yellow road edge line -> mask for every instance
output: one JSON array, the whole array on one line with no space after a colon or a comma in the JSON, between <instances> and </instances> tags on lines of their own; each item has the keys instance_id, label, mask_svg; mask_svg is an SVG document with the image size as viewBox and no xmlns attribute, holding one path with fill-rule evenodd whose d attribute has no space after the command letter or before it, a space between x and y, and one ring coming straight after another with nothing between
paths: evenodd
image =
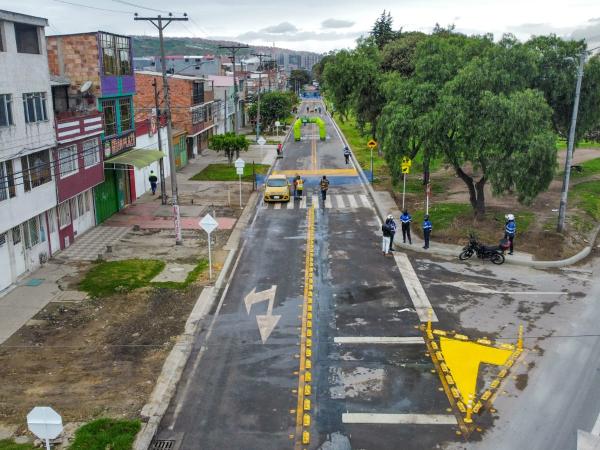
<instances>
[{"instance_id":1,"label":"yellow road edge line","mask_svg":"<svg viewBox=\"0 0 600 450\"><path fill-rule=\"evenodd\" d=\"M314 208L307 209L307 234L305 264L305 273L303 303L301 323L300 349L299 376L298 382L296 416L296 427L295 442L294 449L299 450L302 448L304 406L304 394L306 362L306 342L307 320L307 308L309 295L309 291L312 298L312 290L309 289L309 278L312 278L312 273L309 269L312 261L311 248L314 244Z\"/></svg>"}]
</instances>

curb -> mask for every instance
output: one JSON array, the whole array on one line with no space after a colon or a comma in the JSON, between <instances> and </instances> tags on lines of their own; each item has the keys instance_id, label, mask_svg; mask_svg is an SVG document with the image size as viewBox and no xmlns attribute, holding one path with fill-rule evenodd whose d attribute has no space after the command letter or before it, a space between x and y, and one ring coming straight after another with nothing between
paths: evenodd
<instances>
[{"instance_id":1,"label":"curb","mask_svg":"<svg viewBox=\"0 0 600 450\"><path fill-rule=\"evenodd\" d=\"M508 258L505 260L507 264L537 268L556 268L563 267L575 264L586 258L591 252L595 242L600 232L600 224L590 234L589 240L590 244L575 255L565 259L559 260L539 261ZM431 241L432 247L427 250L423 249L418 246L410 246L403 244L394 243L394 247L405 251L408 250L421 253L458 258L456 251L448 248L435 248L435 242ZM355 159L353 152L352 157L354 165L369 193L376 211L382 221L388 215L379 204L374 190L368 180L362 168ZM350 147L348 142L335 121L327 112L336 130L341 137L343 142Z\"/></svg>"},{"instance_id":2,"label":"curb","mask_svg":"<svg viewBox=\"0 0 600 450\"><path fill-rule=\"evenodd\" d=\"M184 331L178 338L164 363L160 374L148 401L142 409L141 416L147 420L138 434L132 448L134 450L147 450L152 443L158 428L175 392L191 353L198 326L213 306L224 284L239 248L243 229L250 223L251 212L256 210L256 201L259 197L257 193L253 191L227 242L223 248L229 252L218 277L213 286L206 286L199 296L186 322Z\"/></svg>"}]
</instances>

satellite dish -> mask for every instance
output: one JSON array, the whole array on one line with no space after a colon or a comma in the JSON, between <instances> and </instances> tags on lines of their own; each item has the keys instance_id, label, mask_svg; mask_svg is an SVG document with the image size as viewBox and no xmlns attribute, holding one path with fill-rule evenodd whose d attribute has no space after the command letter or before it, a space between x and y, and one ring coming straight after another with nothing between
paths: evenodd
<instances>
[{"instance_id":1,"label":"satellite dish","mask_svg":"<svg viewBox=\"0 0 600 450\"><path fill-rule=\"evenodd\" d=\"M86 80L80 88L80 92L83 93L87 92L92 86L92 81L88 81L90 80L87 81Z\"/></svg>"}]
</instances>

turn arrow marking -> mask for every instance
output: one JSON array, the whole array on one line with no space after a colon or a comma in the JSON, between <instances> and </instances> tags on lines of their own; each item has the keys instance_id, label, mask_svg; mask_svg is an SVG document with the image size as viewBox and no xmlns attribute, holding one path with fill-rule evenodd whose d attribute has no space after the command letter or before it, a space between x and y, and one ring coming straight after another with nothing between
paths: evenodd
<instances>
[{"instance_id":1,"label":"turn arrow marking","mask_svg":"<svg viewBox=\"0 0 600 450\"><path fill-rule=\"evenodd\" d=\"M253 304L268 301L267 314L265 315L257 315L256 317L257 323L263 344L265 344L270 335L273 331L282 315L273 315L273 310L277 285L272 285L270 289L262 291L256 292L256 288L253 288L251 292L245 296L244 301L248 315L250 312Z\"/></svg>"}]
</instances>

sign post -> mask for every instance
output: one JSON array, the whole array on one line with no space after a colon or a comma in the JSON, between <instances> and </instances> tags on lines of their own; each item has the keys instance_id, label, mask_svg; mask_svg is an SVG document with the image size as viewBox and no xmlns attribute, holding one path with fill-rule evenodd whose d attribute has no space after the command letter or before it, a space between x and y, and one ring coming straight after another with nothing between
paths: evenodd
<instances>
[{"instance_id":1,"label":"sign post","mask_svg":"<svg viewBox=\"0 0 600 450\"><path fill-rule=\"evenodd\" d=\"M429 183L427 183L426 188L426 215L430 214L429 213L429 200L431 193L431 184Z\"/></svg>"},{"instance_id":2,"label":"sign post","mask_svg":"<svg viewBox=\"0 0 600 450\"><path fill-rule=\"evenodd\" d=\"M275 123L276 131L276 135L278 138L278 132L279 128L281 125L280 121L276 121Z\"/></svg>"},{"instance_id":3,"label":"sign post","mask_svg":"<svg viewBox=\"0 0 600 450\"><path fill-rule=\"evenodd\" d=\"M373 184L374 178L373 156L373 151L377 146L377 142L372 139L367 143L367 145L370 150L370 160L371 180L371 184Z\"/></svg>"},{"instance_id":4,"label":"sign post","mask_svg":"<svg viewBox=\"0 0 600 450\"><path fill-rule=\"evenodd\" d=\"M212 279L212 266L211 243L211 234L218 226L217 222L210 214L206 214L199 222L200 227L207 233L208 241L209 270L209 279Z\"/></svg>"},{"instance_id":5,"label":"sign post","mask_svg":"<svg viewBox=\"0 0 600 450\"><path fill-rule=\"evenodd\" d=\"M240 210L242 207L242 189L241 178L244 172L245 162L240 158L238 158L235 162L236 172L239 177L239 196ZM264 140L264 138L259 138Z\"/></svg>"},{"instance_id":6,"label":"sign post","mask_svg":"<svg viewBox=\"0 0 600 450\"><path fill-rule=\"evenodd\" d=\"M50 440L59 436L63 430L62 419L60 415L50 407L34 407L27 416L28 429L40 439L45 441L46 450L50 450Z\"/></svg>"},{"instance_id":7,"label":"sign post","mask_svg":"<svg viewBox=\"0 0 600 450\"><path fill-rule=\"evenodd\" d=\"M404 157L402 161L401 166L403 177L403 184L402 205L402 210L406 209L405 208L405 200L406 184L406 180L407 176L410 172L410 168L412 164L412 162L409 158L405 157Z\"/></svg>"}]
</instances>

